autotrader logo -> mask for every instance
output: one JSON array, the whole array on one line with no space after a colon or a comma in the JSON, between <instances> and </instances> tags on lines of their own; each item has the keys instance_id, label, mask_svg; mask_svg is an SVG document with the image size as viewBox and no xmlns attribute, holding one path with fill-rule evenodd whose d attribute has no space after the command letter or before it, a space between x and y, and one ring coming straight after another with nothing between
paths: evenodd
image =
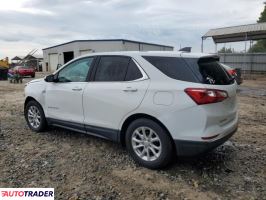
<instances>
[{"instance_id":1,"label":"autotrader logo","mask_svg":"<svg viewBox=\"0 0 266 200\"><path fill-rule=\"evenodd\" d=\"M54 188L0 188L0 200L38 200L54 200Z\"/></svg>"}]
</instances>

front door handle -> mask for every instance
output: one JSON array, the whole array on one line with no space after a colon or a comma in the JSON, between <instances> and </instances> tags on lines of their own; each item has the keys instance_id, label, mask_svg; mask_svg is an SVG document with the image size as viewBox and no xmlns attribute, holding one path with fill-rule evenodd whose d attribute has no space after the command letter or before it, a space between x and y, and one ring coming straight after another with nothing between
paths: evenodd
<instances>
[{"instance_id":1,"label":"front door handle","mask_svg":"<svg viewBox=\"0 0 266 200\"><path fill-rule=\"evenodd\" d=\"M83 89L81 88L72 88L73 91L81 91Z\"/></svg>"},{"instance_id":2,"label":"front door handle","mask_svg":"<svg viewBox=\"0 0 266 200\"><path fill-rule=\"evenodd\" d=\"M127 92L137 92L137 89L136 88L128 87L122 91Z\"/></svg>"}]
</instances>

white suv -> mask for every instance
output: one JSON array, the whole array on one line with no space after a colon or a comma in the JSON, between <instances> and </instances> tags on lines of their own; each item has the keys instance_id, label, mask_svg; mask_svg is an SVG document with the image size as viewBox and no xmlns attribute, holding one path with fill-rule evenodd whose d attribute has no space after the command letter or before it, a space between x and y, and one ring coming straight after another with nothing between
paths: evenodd
<instances>
[{"instance_id":1,"label":"white suv","mask_svg":"<svg viewBox=\"0 0 266 200\"><path fill-rule=\"evenodd\" d=\"M237 129L238 120L236 98L236 83L218 62L219 58L213 55L176 52L113 52L111 53L95 53L80 57L69 62L52 74L43 79L34 80L28 83L25 89L25 117L29 127L36 132L43 131L47 125L51 125L97 136L124 144L136 162L148 168L159 168L168 164L175 152L178 156L190 156L200 154L213 149L228 140Z\"/></svg>"}]
</instances>

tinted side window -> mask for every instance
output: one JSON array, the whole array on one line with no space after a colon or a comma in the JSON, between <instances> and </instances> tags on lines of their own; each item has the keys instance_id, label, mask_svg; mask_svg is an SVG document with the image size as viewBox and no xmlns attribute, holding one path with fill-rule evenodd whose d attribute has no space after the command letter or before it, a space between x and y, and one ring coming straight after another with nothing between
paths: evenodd
<instances>
[{"instance_id":1,"label":"tinted side window","mask_svg":"<svg viewBox=\"0 0 266 200\"><path fill-rule=\"evenodd\" d=\"M184 58L170 57L169 57L149 56L143 56L145 59L158 69L163 73L169 77L177 80L193 82L198 82L192 71L183 59Z\"/></svg>"},{"instance_id":2,"label":"tinted side window","mask_svg":"<svg viewBox=\"0 0 266 200\"><path fill-rule=\"evenodd\" d=\"M130 58L126 57L118 56L104 56L102 57L101 57L98 65L97 68L95 76L95 81L124 81L126 73Z\"/></svg>"},{"instance_id":3,"label":"tinted side window","mask_svg":"<svg viewBox=\"0 0 266 200\"><path fill-rule=\"evenodd\" d=\"M139 79L143 77L142 73L141 72L138 67L132 59L130 61L126 75L125 81L130 81Z\"/></svg>"},{"instance_id":4,"label":"tinted side window","mask_svg":"<svg viewBox=\"0 0 266 200\"><path fill-rule=\"evenodd\" d=\"M58 72L58 81L61 82L85 82L90 68L92 64L94 58L92 57L88 57L90 58L84 58L73 62L68 65Z\"/></svg>"}]
</instances>

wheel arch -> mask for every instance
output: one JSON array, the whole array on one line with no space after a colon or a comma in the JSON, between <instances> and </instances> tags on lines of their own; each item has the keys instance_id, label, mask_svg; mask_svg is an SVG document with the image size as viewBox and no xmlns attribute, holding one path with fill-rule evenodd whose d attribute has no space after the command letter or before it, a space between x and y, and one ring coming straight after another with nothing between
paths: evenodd
<instances>
[{"instance_id":1,"label":"wheel arch","mask_svg":"<svg viewBox=\"0 0 266 200\"><path fill-rule=\"evenodd\" d=\"M36 132L42 132L48 124L47 121L43 108L39 101L35 99L35 98L31 96L27 96L24 103L24 116L27 122L29 127L33 130ZM44 123L43 124L39 126L38 130L35 130L31 128L33 127L30 127L27 115L27 111L28 107L27 109L28 106L27 106L29 102L33 101L31 102L33 102L40 107L40 114L43 115L43 119L40 120Z\"/></svg>"},{"instance_id":2,"label":"wheel arch","mask_svg":"<svg viewBox=\"0 0 266 200\"><path fill-rule=\"evenodd\" d=\"M155 117L152 116L147 114L141 113L137 113L130 116L124 121L120 131L119 140L122 145L125 146L125 139L126 131L131 122L132 122L137 119L142 118L144 118L152 120L159 124L166 132L170 138L174 149L175 150L174 140L173 139L169 131L163 123Z\"/></svg>"},{"instance_id":3,"label":"wheel arch","mask_svg":"<svg viewBox=\"0 0 266 200\"><path fill-rule=\"evenodd\" d=\"M36 99L31 96L30 96L26 97L26 98L24 102L24 109L25 109L28 102L31 101L35 101L40 104Z\"/></svg>"}]
</instances>

